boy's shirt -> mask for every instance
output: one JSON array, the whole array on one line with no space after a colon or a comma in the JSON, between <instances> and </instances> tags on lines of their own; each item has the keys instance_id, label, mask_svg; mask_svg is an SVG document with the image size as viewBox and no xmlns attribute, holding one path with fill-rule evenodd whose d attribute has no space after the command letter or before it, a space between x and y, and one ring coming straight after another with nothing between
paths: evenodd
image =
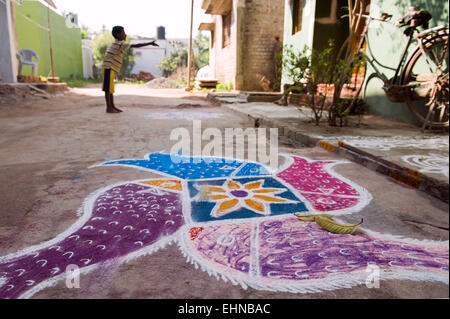
<instances>
[{"instance_id":1,"label":"boy's shirt","mask_svg":"<svg viewBox=\"0 0 450 319\"><path fill-rule=\"evenodd\" d=\"M115 71L117 73L119 73L122 65L123 57L124 52L130 48L130 44L122 41L115 41L110 45L106 51L102 67L104 69L111 69Z\"/></svg>"}]
</instances>

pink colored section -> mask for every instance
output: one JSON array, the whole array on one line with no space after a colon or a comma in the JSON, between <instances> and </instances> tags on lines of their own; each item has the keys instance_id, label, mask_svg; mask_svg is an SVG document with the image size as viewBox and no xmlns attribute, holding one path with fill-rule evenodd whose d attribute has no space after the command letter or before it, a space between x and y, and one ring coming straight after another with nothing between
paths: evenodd
<instances>
[{"instance_id":1,"label":"pink colored section","mask_svg":"<svg viewBox=\"0 0 450 319\"><path fill-rule=\"evenodd\" d=\"M233 269L244 272L249 272L250 258L250 245L251 229L244 223L244 227L236 225L228 225L208 227L202 231L198 237L190 243L195 247L194 249L201 251L203 257L229 269Z\"/></svg>"},{"instance_id":2,"label":"pink colored section","mask_svg":"<svg viewBox=\"0 0 450 319\"><path fill-rule=\"evenodd\" d=\"M232 225L205 227L200 236L190 243L195 255L201 256L205 266L221 274L225 268L228 276L243 279L245 275L249 281L257 279L284 280L303 282L310 280L326 280L331 275L335 278L344 278L354 272L366 271L368 264L375 265L381 269L388 271L401 270L411 270L415 272L414 279L434 273L445 276L448 272L448 248L447 244L424 245L393 240L382 236L375 237L359 232L352 235L343 235L328 233L315 223L298 221L295 217L289 217L260 222L259 224L243 223Z\"/></svg>"},{"instance_id":3,"label":"pink colored section","mask_svg":"<svg viewBox=\"0 0 450 319\"><path fill-rule=\"evenodd\" d=\"M352 186L328 173L324 166L335 162L331 161L317 161L309 162L305 159L293 156L294 162L290 167L277 175L277 176L291 185L308 201L311 203L316 210L330 212L338 210L347 209L356 206L359 202L361 194Z\"/></svg>"}]
</instances>

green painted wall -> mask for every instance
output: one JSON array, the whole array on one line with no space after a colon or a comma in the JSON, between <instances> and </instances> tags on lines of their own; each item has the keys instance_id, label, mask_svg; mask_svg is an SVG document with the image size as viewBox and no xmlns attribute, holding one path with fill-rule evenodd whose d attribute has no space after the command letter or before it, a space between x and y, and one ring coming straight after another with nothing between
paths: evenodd
<instances>
[{"instance_id":1,"label":"green painted wall","mask_svg":"<svg viewBox=\"0 0 450 319\"><path fill-rule=\"evenodd\" d=\"M284 45L291 45L300 51L307 45L308 47L312 47L313 43L314 21L315 12L316 4L316 0L303 0L303 7L302 30L294 35L293 32L293 0L285 0L284 39ZM282 85L291 82L286 77L286 72L283 72L282 79Z\"/></svg>"},{"instance_id":2,"label":"green painted wall","mask_svg":"<svg viewBox=\"0 0 450 319\"><path fill-rule=\"evenodd\" d=\"M330 16L331 6L332 0L302 0L303 7L302 28L300 32L293 34L293 11L294 1L290 0L285 0L285 8L284 45L291 45L300 52L305 46L318 50L322 50L328 46L328 42L330 38L335 40L336 46L338 49L348 36L348 20L339 19L338 23L318 23L315 18L326 18ZM338 9L337 18L345 14L344 8L347 4L347 0L338 0ZM289 83L289 79L286 78L285 72L283 72L282 84Z\"/></svg>"},{"instance_id":3,"label":"green painted wall","mask_svg":"<svg viewBox=\"0 0 450 319\"><path fill-rule=\"evenodd\" d=\"M36 25L36 23L46 27L48 26L48 8L38 1L24 1L22 6L16 5L16 29L17 33L18 49L33 49L39 56L39 75L46 77L50 75L51 69L49 42L49 35L47 31ZM82 54L81 33L79 28L74 26L68 27L64 18L50 9L51 30L53 49L55 75L61 78L78 77L82 77L83 73L82 58ZM31 67L24 66L22 73L26 75L31 75ZM31 19L34 23L27 20L23 15Z\"/></svg>"},{"instance_id":4,"label":"green painted wall","mask_svg":"<svg viewBox=\"0 0 450 319\"><path fill-rule=\"evenodd\" d=\"M384 23L378 23L371 26L369 30L369 42L374 55L380 62L388 66L396 68L399 61L407 40L402 31L394 26ZM393 15L392 21L395 21L405 15L409 6L414 5L429 11L434 16L429 26L432 27L442 24L448 24L449 5L447 0L372 0L370 11L372 16L380 16L380 12L387 12ZM397 119L411 123L420 124L413 116L405 103L391 103L385 96L384 92L381 88L383 83L380 80L376 79L367 83L365 102L369 105L369 113L376 114ZM380 68L389 78L393 76L394 72L386 69ZM415 42L411 47L411 51L416 48ZM368 76L374 71L369 68Z\"/></svg>"}]
</instances>

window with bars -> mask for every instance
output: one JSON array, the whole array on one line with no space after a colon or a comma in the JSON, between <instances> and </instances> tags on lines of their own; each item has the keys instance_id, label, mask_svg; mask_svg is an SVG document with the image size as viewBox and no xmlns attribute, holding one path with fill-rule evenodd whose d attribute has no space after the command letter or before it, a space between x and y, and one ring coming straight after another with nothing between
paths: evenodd
<instances>
[{"instance_id":1,"label":"window with bars","mask_svg":"<svg viewBox=\"0 0 450 319\"><path fill-rule=\"evenodd\" d=\"M223 48L229 46L231 43L231 27L232 15L230 11L228 14L222 16L222 31L223 37L222 46Z\"/></svg>"},{"instance_id":2,"label":"window with bars","mask_svg":"<svg viewBox=\"0 0 450 319\"><path fill-rule=\"evenodd\" d=\"M295 34L301 31L302 29L303 8L304 2L303 4L303 0L294 0L293 3L293 27L292 34Z\"/></svg>"}]
</instances>

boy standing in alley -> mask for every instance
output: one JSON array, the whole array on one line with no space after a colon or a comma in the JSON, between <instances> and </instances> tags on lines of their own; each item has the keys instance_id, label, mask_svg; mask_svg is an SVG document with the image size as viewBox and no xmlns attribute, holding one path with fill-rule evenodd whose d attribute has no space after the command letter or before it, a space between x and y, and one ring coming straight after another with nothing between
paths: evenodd
<instances>
[{"instance_id":1,"label":"boy standing in alley","mask_svg":"<svg viewBox=\"0 0 450 319\"><path fill-rule=\"evenodd\" d=\"M106 104L107 106L106 113L119 113L123 111L115 107L113 98L114 90L114 80L117 73L119 73L122 65L123 57L124 52L130 48L138 48L150 45L154 46L158 46L154 41L146 43L137 44L131 45L124 42L126 40L127 36L123 27L119 26L115 26L112 31L115 41L108 48L105 55L102 66L103 72L103 90L105 93Z\"/></svg>"}]
</instances>

